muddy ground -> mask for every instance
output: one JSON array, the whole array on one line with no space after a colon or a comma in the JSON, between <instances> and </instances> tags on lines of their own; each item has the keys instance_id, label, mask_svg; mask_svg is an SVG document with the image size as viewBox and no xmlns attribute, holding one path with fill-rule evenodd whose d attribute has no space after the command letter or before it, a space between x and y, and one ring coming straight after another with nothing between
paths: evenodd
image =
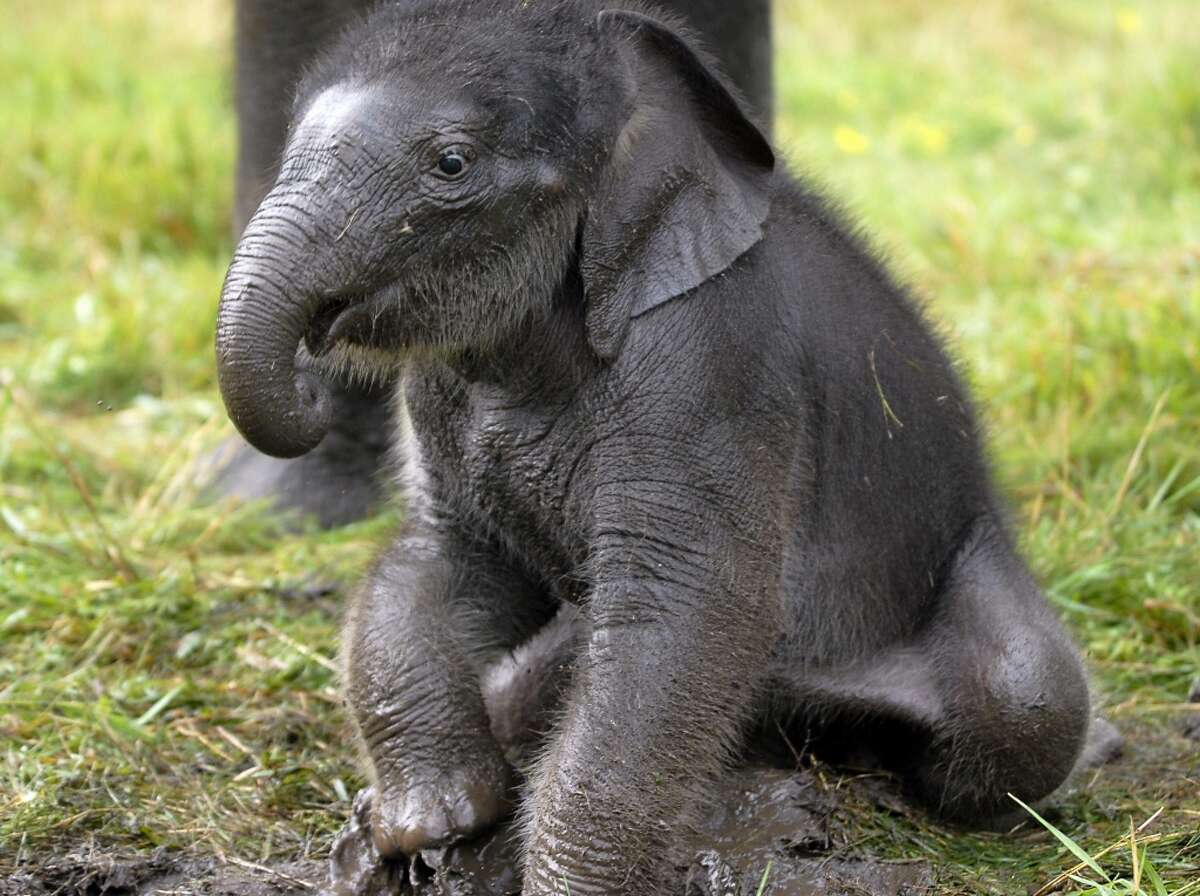
<instances>
[{"instance_id":1,"label":"muddy ground","mask_svg":"<svg viewBox=\"0 0 1200 896\"><path fill-rule=\"evenodd\" d=\"M695 833L705 847L672 858L679 875L679 891L687 896L739 896L756 893L769 864L769 892L775 896L912 896L928 892L935 879L929 863L885 861L849 852L836 829L835 814L844 799L868 800L887 810L895 799L884 779L873 777L846 781L835 790L813 770L789 771L760 767L743 769L730 776L713 802L717 807ZM69 854L0 880L0 896L236 896L288 896L307 893L329 896L508 896L519 892L513 839L507 826L472 842L422 854L407 867L379 862L362 822L365 806L360 798L354 817L338 838L330 863L311 861L265 867L237 860L200 859L163 852L120 856L92 853Z\"/></svg>"},{"instance_id":2,"label":"muddy ground","mask_svg":"<svg viewBox=\"0 0 1200 896\"><path fill-rule=\"evenodd\" d=\"M678 874L675 892L684 896L755 896L766 872L769 882L762 892L777 896L918 896L936 891L938 871L928 860L885 860L856 848L855 826L864 813L902 816L910 813L892 778L879 773L839 775L820 765L789 770L765 765L748 765L729 774L713 794L712 808L693 832L694 847L682 847L670 859ZM264 866L233 858L198 857L164 850L139 854L79 851L27 863L0 880L0 896L251 896L512 896L519 893L515 841L508 825L473 841L425 852L408 864L383 863L372 847L366 824L366 801L360 793L350 820L334 842L331 858ZM1101 722L1094 726L1076 780L1105 764L1117 775L1131 762L1117 761L1130 746L1115 729ZM1134 747L1144 761L1145 747ZM1180 742L1190 742L1187 731Z\"/></svg>"}]
</instances>

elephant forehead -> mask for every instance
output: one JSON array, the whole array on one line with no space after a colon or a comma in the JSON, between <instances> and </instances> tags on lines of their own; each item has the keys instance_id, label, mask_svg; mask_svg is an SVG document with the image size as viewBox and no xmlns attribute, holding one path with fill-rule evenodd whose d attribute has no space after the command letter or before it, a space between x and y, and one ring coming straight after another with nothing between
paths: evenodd
<instances>
[{"instance_id":1,"label":"elephant forehead","mask_svg":"<svg viewBox=\"0 0 1200 896\"><path fill-rule=\"evenodd\" d=\"M353 145L356 141L377 142L381 145L395 146L459 129L477 130L485 127L489 119L486 108L461 91L446 85L433 91L410 79L393 78L387 86L347 84L337 84L323 90L311 100L293 130L292 146L335 150L344 145Z\"/></svg>"},{"instance_id":2,"label":"elephant forehead","mask_svg":"<svg viewBox=\"0 0 1200 896\"><path fill-rule=\"evenodd\" d=\"M368 87L345 85L335 85L322 91L312 99L293 128L281 168L281 178L342 178L354 167L354 161L360 150L367 145L376 146L375 152L396 142L387 136L388 127L387 104L377 91Z\"/></svg>"},{"instance_id":3,"label":"elephant forehead","mask_svg":"<svg viewBox=\"0 0 1200 896\"><path fill-rule=\"evenodd\" d=\"M367 88L347 85L335 85L324 90L311 101L296 129L296 135L310 138L324 134L335 136L344 132L370 116L368 106L372 94Z\"/></svg>"}]
</instances>

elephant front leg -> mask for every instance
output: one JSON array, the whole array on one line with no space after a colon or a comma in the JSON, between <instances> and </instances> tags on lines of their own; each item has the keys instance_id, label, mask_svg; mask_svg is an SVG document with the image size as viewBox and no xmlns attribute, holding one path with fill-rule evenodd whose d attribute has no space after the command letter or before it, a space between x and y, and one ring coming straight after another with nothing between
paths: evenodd
<instances>
[{"instance_id":1,"label":"elephant front leg","mask_svg":"<svg viewBox=\"0 0 1200 896\"><path fill-rule=\"evenodd\" d=\"M484 648L465 637L464 630L471 630L474 641L496 637L495 632L479 632L480 588L496 590L485 598L504 610L509 584L462 551L452 551L439 536L409 532L383 556L358 595L348 618L346 637L346 696L370 761L374 791L370 819L375 847L386 857L407 854L471 834L494 823L507 811L513 775L490 731L476 670Z\"/></svg>"},{"instance_id":2,"label":"elephant front leg","mask_svg":"<svg viewBox=\"0 0 1200 896\"><path fill-rule=\"evenodd\" d=\"M703 555L623 558L614 567L627 571L622 578L598 583L588 608L593 628L582 654L560 729L539 769L529 811L531 818L524 891L525 896L603 894L632 896L670 891L663 859L688 816L739 743L777 628L774 589L750 573L721 582ZM652 571L655 577L629 578L628 569Z\"/></svg>"}]
</instances>

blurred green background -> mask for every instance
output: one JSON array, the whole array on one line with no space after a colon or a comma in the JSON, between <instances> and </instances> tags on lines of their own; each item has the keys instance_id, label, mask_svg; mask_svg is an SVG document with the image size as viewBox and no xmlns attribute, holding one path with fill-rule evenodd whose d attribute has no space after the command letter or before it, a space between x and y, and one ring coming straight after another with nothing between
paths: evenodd
<instances>
[{"instance_id":1,"label":"blurred green background","mask_svg":"<svg viewBox=\"0 0 1200 896\"><path fill-rule=\"evenodd\" d=\"M233 151L228 3L218 0L172 4L143 0L0 0L0 521L0 867L82 845L144 849L160 845L267 861L323 852L360 783L338 701L333 661L341 596L395 517L324 534L287 532L258 508L204 505L194 499L202 459L229 431L215 390L212 343L216 297L229 256ZM779 141L798 169L842 199L931 309L976 388L998 468L1035 569L1089 657L1099 704L1130 739L1125 759L1078 783L1055 801L1059 828L1096 853L1164 807L1143 836L1171 891L1186 892L1200 877L1200 743L1183 735L1196 716L1184 704L1200 661L1200 7L1196 0L976 0L783 0L778 6ZM1022 892L1075 863L1061 844L1040 828L1009 836L952 833L921 820L861 814L852 848L942 863L939 892ZM1102 858L1107 874L1132 876L1125 846Z\"/></svg>"}]
</instances>

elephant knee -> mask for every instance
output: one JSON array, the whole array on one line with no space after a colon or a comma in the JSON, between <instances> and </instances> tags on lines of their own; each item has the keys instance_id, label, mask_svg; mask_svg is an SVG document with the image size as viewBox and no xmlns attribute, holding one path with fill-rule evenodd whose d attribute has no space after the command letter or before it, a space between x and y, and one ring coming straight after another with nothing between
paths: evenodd
<instances>
[{"instance_id":1,"label":"elephant knee","mask_svg":"<svg viewBox=\"0 0 1200 896\"><path fill-rule=\"evenodd\" d=\"M967 675L956 685L948 712L915 779L923 799L940 815L969 824L983 823L1014 808L1009 794L1027 802L1042 798L1059 786L1072 770L1084 742L1090 716L1088 688L1080 662L1067 640L1056 633L1025 633L1005 639L1003 649L975 661L973 675Z\"/></svg>"}]
</instances>

